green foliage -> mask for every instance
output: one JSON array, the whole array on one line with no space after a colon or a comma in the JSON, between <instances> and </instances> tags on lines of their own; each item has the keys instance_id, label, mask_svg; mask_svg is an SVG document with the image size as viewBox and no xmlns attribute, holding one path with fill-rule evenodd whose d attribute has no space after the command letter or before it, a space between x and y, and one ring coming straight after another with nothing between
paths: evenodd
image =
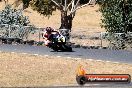
<instances>
[{"instance_id":1,"label":"green foliage","mask_svg":"<svg viewBox=\"0 0 132 88\"><path fill-rule=\"evenodd\" d=\"M119 50L120 49L128 49L132 48L132 32L127 32L129 33L104 33L102 36L102 38L108 40L110 42L108 46L109 49Z\"/></svg>"},{"instance_id":2,"label":"green foliage","mask_svg":"<svg viewBox=\"0 0 132 88\"><path fill-rule=\"evenodd\" d=\"M126 45L126 39L125 35L127 34L121 33L106 33L101 37L104 39L108 40L110 42L108 46L110 50L111 49L116 49L117 50L121 49L125 49L126 47L125 43Z\"/></svg>"},{"instance_id":3,"label":"green foliage","mask_svg":"<svg viewBox=\"0 0 132 88\"><path fill-rule=\"evenodd\" d=\"M32 9L35 10L41 14L46 15L44 16L48 16L52 15L52 12L56 10L56 7L52 1L48 0L31 0L30 4L31 4Z\"/></svg>"},{"instance_id":4,"label":"green foliage","mask_svg":"<svg viewBox=\"0 0 132 88\"><path fill-rule=\"evenodd\" d=\"M12 37L24 39L23 38L29 35L27 34L31 32L33 28L32 26L28 27L28 31L27 28L24 27L29 25L28 24L31 22L27 19L29 18L27 17L22 14L22 10L17 10L12 8L11 5L7 5L4 10L0 11L0 31L1 33L3 30L3 35L1 36L6 37Z\"/></svg>"},{"instance_id":5,"label":"green foliage","mask_svg":"<svg viewBox=\"0 0 132 88\"><path fill-rule=\"evenodd\" d=\"M22 0L24 4L24 8L28 8L26 7L31 6L33 10L35 10L41 14L45 16L51 16L54 10L55 11L57 10L55 9L62 10L62 8L63 7L59 8L50 0ZM62 6L66 6L65 5L65 0L54 0ZM80 2L80 6L81 4L85 4L89 2L89 0L80 0L79 4ZM72 0L67 0L67 4L69 4L71 1ZM77 1L78 0L75 0L75 4ZM69 9L71 8L70 6Z\"/></svg>"},{"instance_id":6,"label":"green foliage","mask_svg":"<svg viewBox=\"0 0 132 88\"><path fill-rule=\"evenodd\" d=\"M128 44L131 44L128 42L132 42L132 40L131 36L127 36L129 35L128 32L132 32L132 4L132 0L97 0L97 2L100 6L100 10L102 13L103 18L102 19L102 24L101 26L105 28L108 33L108 36L107 34L106 38L110 43L109 47L112 49L124 49L126 48ZM116 35L118 34L122 33L120 34L124 36L118 36Z\"/></svg>"},{"instance_id":7,"label":"green foliage","mask_svg":"<svg viewBox=\"0 0 132 88\"><path fill-rule=\"evenodd\" d=\"M29 23L28 17L24 16L23 17L22 10L11 9L13 8L9 5L7 5L4 10L0 11L0 24L4 24L15 25L21 25L25 26L29 24L30 22Z\"/></svg>"},{"instance_id":8,"label":"green foliage","mask_svg":"<svg viewBox=\"0 0 132 88\"><path fill-rule=\"evenodd\" d=\"M132 28L132 0L98 0L98 2L100 5L100 10L102 13L103 18L102 21L102 27L104 27L105 28L107 32L116 33L125 33L123 32L127 33L128 31L132 31L131 26Z\"/></svg>"}]
</instances>

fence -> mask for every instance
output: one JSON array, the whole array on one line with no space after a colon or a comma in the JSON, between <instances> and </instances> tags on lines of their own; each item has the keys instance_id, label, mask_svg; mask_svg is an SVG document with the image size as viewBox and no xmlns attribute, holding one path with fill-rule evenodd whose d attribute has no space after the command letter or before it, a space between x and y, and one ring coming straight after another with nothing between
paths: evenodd
<instances>
[{"instance_id":1,"label":"fence","mask_svg":"<svg viewBox=\"0 0 132 88\"><path fill-rule=\"evenodd\" d=\"M29 34L32 33L35 28L36 27L31 26L33 25L25 26L13 25L3 24L1 25L0 26L0 36L6 38L19 38L24 40L28 40Z\"/></svg>"},{"instance_id":2,"label":"fence","mask_svg":"<svg viewBox=\"0 0 132 88\"><path fill-rule=\"evenodd\" d=\"M43 28L37 28L31 25L27 26L11 25L6 24L2 24L1 26L0 24L0 35L1 37L10 38L19 38L25 40L33 40L38 42L43 41L43 39L41 35L43 31ZM110 34L106 32L93 32L95 33L86 34L86 35L77 33L77 35L71 33L71 37L70 41L73 43L83 46L89 46L94 47L92 46L103 47L109 47L110 45L110 41L108 41L107 37L109 37L108 35ZM128 47L129 45L131 49L132 45L131 43L132 37L132 32L129 32L127 35L129 42L127 45ZM116 33L115 32L114 37L119 37L117 38L123 37L124 34L122 33Z\"/></svg>"},{"instance_id":3,"label":"fence","mask_svg":"<svg viewBox=\"0 0 132 88\"><path fill-rule=\"evenodd\" d=\"M105 33L101 33L101 38L109 41L109 43L108 48L113 49L126 49L124 48L128 49L132 48L132 32L124 33L113 33L111 34L107 32L103 32Z\"/></svg>"},{"instance_id":4,"label":"fence","mask_svg":"<svg viewBox=\"0 0 132 88\"><path fill-rule=\"evenodd\" d=\"M107 32L97 32L83 33L79 33L79 32L75 34L73 33L71 38L71 42L75 42L78 48L79 47L89 48L92 49L90 48L96 49L101 48L116 49L131 49L132 47L132 32L128 32L127 34L121 33L113 33L112 35Z\"/></svg>"},{"instance_id":5,"label":"fence","mask_svg":"<svg viewBox=\"0 0 132 88\"><path fill-rule=\"evenodd\" d=\"M100 32L92 32L88 33L90 32L86 33L82 33L76 32L77 33L72 33L71 36L71 40L70 38L71 42L77 43L75 44L78 45L79 47L79 45L83 47L88 46L90 48L91 47L95 48L102 47L107 47L108 45L108 41L102 38L102 33Z\"/></svg>"}]
</instances>

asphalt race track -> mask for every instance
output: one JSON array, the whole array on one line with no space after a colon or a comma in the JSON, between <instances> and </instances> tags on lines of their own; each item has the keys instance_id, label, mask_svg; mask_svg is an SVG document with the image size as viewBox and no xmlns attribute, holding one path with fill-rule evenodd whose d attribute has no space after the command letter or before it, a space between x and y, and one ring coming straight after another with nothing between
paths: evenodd
<instances>
[{"instance_id":1,"label":"asphalt race track","mask_svg":"<svg viewBox=\"0 0 132 88\"><path fill-rule=\"evenodd\" d=\"M46 55L60 57L65 57L69 58L73 57L74 58L91 59L98 60L109 61L116 62L127 63L132 64L132 52L128 51L121 50L117 51L117 50L99 49L87 49L77 48L73 48L73 52L55 52L48 48L43 46L38 46L22 45L12 45L4 44L0 44L0 51L9 52L13 52L24 53L40 55ZM52 87L60 88L58 87L63 88L132 88L132 83L128 84L87 84L84 86L80 86L76 84L65 86L61 86L45 87L48 88L54 88ZM42 86L41 88L43 88Z\"/></svg>"},{"instance_id":2,"label":"asphalt race track","mask_svg":"<svg viewBox=\"0 0 132 88\"><path fill-rule=\"evenodd\" d=\"M99 49L87 49L77 48L73 48L73 52L55 52L51 49L50 49L47 47L42 46L38 46L22 45L12 45L4 44L0 44L0 51L9 52L27 53L32 54L45 55L56 56L67 57L71 58L69 57L77 58L90 59L101 60L106 61L119 62L132 64L132 52L128 51L120 50L121 51L117 50Z\"/></svg>"}]
</instances>

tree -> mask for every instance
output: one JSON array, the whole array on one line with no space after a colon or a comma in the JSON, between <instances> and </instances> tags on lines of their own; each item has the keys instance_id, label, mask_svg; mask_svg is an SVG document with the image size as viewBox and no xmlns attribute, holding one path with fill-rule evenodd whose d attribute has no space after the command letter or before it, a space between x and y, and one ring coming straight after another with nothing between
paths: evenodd
<instances>
[{"instance_id":1,"label":"tree","mask_svg":"<svg viewBox=\"0 0 132 88\"><path fill-rule=\"evenodd\" d=\"M10 6L12 5L7 5L4 10L0 11L0 25L4 24L13 25L18 25L27 26L30 22L28 18L29 17L27 17L22 14L22 10L19 9L19 10L14 9Z\"/></svg>"},{"instance_id":2,"label":"tree","mask_svg":"<svg viewBox=\"0 0 132 88\"><path fill-rule=\"evenodd\" d=\"M132 40L129 35L129 37L128 38L129 33L127 32L132 32L132 5L132 0L98 0L97 2L100 6L100 10L102 13L103 18L102 19L102 27L104 27L108 33L109 33L107 37L110 42L111 45L114 46L112 45L116 46L116 48L120 49L124 49L126 47L128 40Z\"/></svg>"},{"instance_id":3,"label":"tree","mask_svg":"<svg viewBox=\"0 0 132 88\"><path fill-rule=\"evenodd\" d=\"M132 0L98 0L98 2L100 5L100 10L102 13L103 18L102 21L102 25L106 30L107 31L113 33L126 33L130 31L132 31L131 27L132 29Z\"/></svg>"},{"instance_id":4,"label":"tree","mask_svg":"<svg viewBox=\"0 0 132 88\"><path fill-rule=\"evenodd\" d=\"M90 4L92 0L22 0L24 8L24 9L28 7L29 6L31 6L33 10L35 10L39 12L41 14L45 16L51 16L54 10L55 12L57 8L61 13L61 25L59 29L68 29L68 31L71 31L72 25L72 21L75 15L77 10ZM21 0L17 0L19 1Z\"/></svg>"},{"instance_id":5,"label":"tree","mask_svg":"<svg viewBox=\"0 0 132 88\"><path fill-rule=\"evenodd\" d=\"M18 38L22 38L22 40L25 36L29 36L26 34L32 31L31 27L29 30L25 30L25 26L28 26L30 22L28 18L29 17L27 17L22 14L22 10L20 9L17 10L12 8L11 5L6 5L5 10L4 8L1 12L0 10L0 27L6 27L4 26L8 25L8 28L5 29L5 28L0 29L2 31L4 31L4 33L3 37L13 37L11 36ZM15 26L19 27L20 28L15 28Z\"/></svg>"}]
</instances>

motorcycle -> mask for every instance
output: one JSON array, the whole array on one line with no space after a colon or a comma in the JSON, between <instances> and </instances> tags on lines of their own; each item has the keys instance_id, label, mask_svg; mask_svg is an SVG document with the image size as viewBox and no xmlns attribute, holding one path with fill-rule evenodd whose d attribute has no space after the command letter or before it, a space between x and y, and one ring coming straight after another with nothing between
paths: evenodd
<instances>
[{"instance_id":1,"label":"motorcycle","mask_svg":"<svg viewBox=\"0 0 132 88\"><path fill-rule=\"evenodd\" d=\"M49 43L48 47L52 49L57 52L60 51L72 52L72 47L66 43L66 38L63 36L55 37L57 36L51 35L49 39L51 42L52 43Z\"/></svg>"}]
</instances>

